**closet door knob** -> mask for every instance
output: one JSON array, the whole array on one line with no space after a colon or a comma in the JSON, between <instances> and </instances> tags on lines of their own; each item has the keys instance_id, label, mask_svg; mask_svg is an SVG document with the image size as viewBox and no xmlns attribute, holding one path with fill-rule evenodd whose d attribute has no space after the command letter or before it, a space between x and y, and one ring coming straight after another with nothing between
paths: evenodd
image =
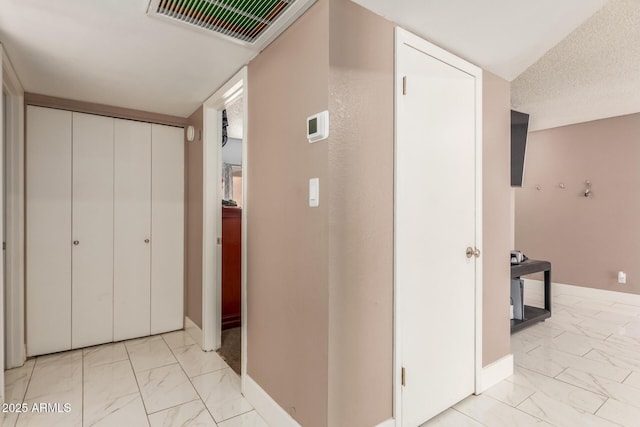
<instances>
[{"instance_id":1,"label":"closet door knob","mask_svg":"<svg viewBox=\"0 0 640 427\"><path fill-rule=\"evenodd\" d=\"M147 238L143 241L148 244L150 241L150 240L151 239Z\"/></svg>"},{"instance_id":2,"label":"closet door knob","mask_svg":"<svg viewBox=\"0 0 640 427\"><path fill-rule=\"evenodd\" d=\"M73 244L77 246L78 244L79 246L79 241L78 240L74 240L73 243Z\"/></svg>"}]
</instances>

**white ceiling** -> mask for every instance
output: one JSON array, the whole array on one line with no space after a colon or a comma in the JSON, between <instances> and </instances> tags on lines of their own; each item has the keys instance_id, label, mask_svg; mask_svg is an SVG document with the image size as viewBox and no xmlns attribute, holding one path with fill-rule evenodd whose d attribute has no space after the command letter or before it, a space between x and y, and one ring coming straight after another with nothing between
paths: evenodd
<instances>
[{"instance_id":1,"label":"white ceiling","mask_svg":"<svg viewBox=\"0 0 640 427\"><path fill-rule=\"evenodd\" d=\"M229 138L242 139L243 137L243 117L244 107L243 98L241 97L232 104L226 108L227 112L228 127L227 128L227 134Z\"/></svg>"},{"instance_id":2,"label":"white ceiling","mask_svg":"<svg viewBox=\"0 0 640 427\"><path fill-rule=\"evenodd\" d=\"M511 92L513 108L530 114L530 131L604 118L640 112L640 0L611 0L607 5L512 82Z\"/></svg>"},{"instance_id":3,"label":"white ceiling","mask_svg":"<svg viewBox=\"0 0 640 427\"><path fill-rule=\"evenodd\" d=\"M605 0L395 0L352 0L428 40L509 81L515 78L605 4Z\"/></svg>"},{"instance_id":4,"label":"white ceiling","mask_svg":"<svg viewBox=\"0 0 640 427\"><path fill-rule=\"evenodd\" d=\"M532 114L532 128L541 128L640 111L640 0L393 0L353 0L407 29L510 81L524 72L512 85L512 101L515 107ZM0 0L0 38L26 90L30 92L186 117L240 68L256 55L255 51L201 32L148 17L146 11L150 0Z\"/></svg>"},{"instance_id":5,"label":"white ceiling","mask_svg":"<svg viewBox=\"0 0 640 427\"><path fill-rule=\"evenodd\" d=\"M0 0L0 38L26 91L47 95L187 117L212 93L255 55L255 51L215 37L146 16L149 0Z\"/></svg>"}]
</instances>

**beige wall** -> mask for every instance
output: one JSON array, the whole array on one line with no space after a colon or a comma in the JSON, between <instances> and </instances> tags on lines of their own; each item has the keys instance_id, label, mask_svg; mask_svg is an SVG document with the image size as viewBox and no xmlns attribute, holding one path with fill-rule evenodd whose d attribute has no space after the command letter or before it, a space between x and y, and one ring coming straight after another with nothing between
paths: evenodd
<instances>
[{"instance_id":1,"label":"beige wall","mask_svg":"<svg viewBox=\"0 0 640 427\"><path fill-rule=\"evenodd\" d=\"M248 65L248 204L248 374L303 426L371 426L392 417L393 293L393 93L394 39L393 24L347 0L319 0L307 13ZM485 273L484 365L509 353L508 290L509 211L508 162L509 83L487 73L485 80L485 210L483 261ZM188 150L189 207L190 237L189 282L201 286L201 209L202 145L197 143ZM331 135L328 140L309 145L305 136L305 117L328 108L331 113ZM308 179L320 177L320 208L307 207ZM190 292L188 313L200 309L201 295ZM191 307L192 297L198 307Z\"/></svg>"},{"instance_id":2,"label":"beige wall","mask_svg":"<svg viewBox=\"0 0 640 427\"><path fill-rule=\"evenodd\" d=\"M511 247L511 199L510 176L510 83L486 71L483 74L483 240L482 246L483 284L483 367L510 353L510 330L509 299L510 267L508 258Z\"/></svg>"},{"instance_id":3,"label":"beige wall","mask_svg":"<svg viewBox=\"0 0 640 427\"><path fill-rule=\"evenodd\" d=\"M640 168L637 163L640 158L640 113L529 133L527 146L524 187L516 190L516 246L532 258L549 260L552 264L552 281L559 283L640 294L640 208ZM627 271L627 285L617 285L617 270ZM587 178L592 182L593 197L587 199L583 195ZM559 186L560 182L566 185L563 191ZM540 184L540 192L534 188Z\"/></svg>"},{"instance_id":4,"label":"beige wall","mask_svg":"<svg viewBox=\"0 0 640 427\"><path fill-rule=\"evenodd\" d=\"M185 205L186 231L186 246L185 309L186 316L202 328L202 255L203 237L202 233L203 217L203 144L202 140L203 118L203 110L201 106L188 119L188 124L195 127L195 139L191 142L187 141L185 136L185 187L186 201Z\"/></svg>"},{"instance_id":5,"label":"beige wall","mask_svg":"<svg viewBox=\"0 0 640 427\"><path fill-rule=\"evenodd\" d=\"M249 235L248 248L248 374L304 427L322 427L327 425L328 373L328 182L327 167L328 145L326 141L309 144L306 138L306 117L328 108L329 42L329 0L319 0L296 22L248 65L248 151L247 228ZM308 181L315 177L320 178L320 207L308 208Z\"/></svg>"},{"instance_id":6,"label":"beige wall","mask_svg":"<svg viewBox=\"0 0 640 427\"><path fill-rule=\"evenodd\" d=\"M392 417L393 293L393 201L394 123L393 114L394 26L389 22L348 0L332 0L330 10L330 51L329 106L331 121L329 148L329 420L329 426L370 427Z\"/></svg>"}]
</instances>

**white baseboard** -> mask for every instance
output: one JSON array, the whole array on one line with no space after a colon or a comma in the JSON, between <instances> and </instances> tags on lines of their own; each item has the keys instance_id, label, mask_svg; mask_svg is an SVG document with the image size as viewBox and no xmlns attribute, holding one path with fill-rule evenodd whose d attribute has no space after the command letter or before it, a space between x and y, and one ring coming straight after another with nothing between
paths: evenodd
<instances>
[{"instance_id":1,"label":"white baseboard","mask_svg":"<svg viewBox=\"0 0 640 427\"><path fill-rule=\"evenodd\" d=\"M245 374L244 377L245 380L244 395L249 402L262 417L268 425L276 427L301 427L278 403L249 376Z\"/></svg>"},{"instance_id":2,"label":"white baseboard","mask_svg":"<svg viewBox=\"0 0 640 427\"><path fill-rule=\"evenodd\" d=\"M185 329L193 328L197 328L200 329L189 317L185 316L185 318L184 325Z\"/></svg>"},{"instance_id":3,"label":"white baseboard","mask_svg":"<svg viewBox=\"0 0 640 427\"><path fill-rule=\"evenodd\" d=\"M480 383L476 392L478 394L483 392L512 375L514 371L514 363L513 354L509 354L502 358L483 368L480 377Z\"/></svg>"},{"instance_id":4,"label":"white baseboard","mask_svg":"<svg viewBox=\"0 0 640 427\"><path fill-rule=\"evenodd\" d=\"M395 427L395 420L394 418L390 418L375 426L378 427Z\"/></svg>"},{"instance_id":5,"label":"white baseboard","mask_svg":"<svg viewBox=\"0 0 640 427\"><path fill-rule=\"evenodd\" d=\"M607 290L571 285L563 284L552 282L552 296L561 295L569 295L586 298L608 301L608 302L625 304L640 305L640 295L622 292ZM535 280L525 279L525 296L527 291L527 286L531 286L533 288L543 288L543 282L539 280Z\"/></svg>"}]
</instances>

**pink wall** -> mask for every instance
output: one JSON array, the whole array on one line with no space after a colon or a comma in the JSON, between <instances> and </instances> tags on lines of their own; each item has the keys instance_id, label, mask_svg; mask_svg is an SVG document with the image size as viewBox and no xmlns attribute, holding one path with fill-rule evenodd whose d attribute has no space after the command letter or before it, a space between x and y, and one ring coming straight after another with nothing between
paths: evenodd
<instances>
[{"instance_id":1,"label":"pink wall","mask_svg":"<svg viewBox=\"0 0 640 427\"><path fill-rule=\"evenodd\" d=\"M248 65L248 170L247 174L248 256L247 274L248 322L248 374L283 408L304 427L327 427L328 371L328 182L327 167L328 141L309 144L306 138L306 117L328 108L329 40L329 0L319 0L296 22ZM308 208L308 181L315 177L320 178L320 207Z\"/></svg>"},{"instance_id":2,"label":"pink wall","mask_svg":"<svg viewBox=\"0 0 640 427\"><path fill-rule=\"evenodd\" d=\"M640 199L637 192L640 188L640 113L529 133L527 146L524 187L516 190L516 246L532 258L549 260L552 264L552 278L554 282L631 293L640 294ZM617 270L627 271L627 285L617 285ZM583 196L587 178L592 182L593 197L589 198ZM560 182L566 186L564 190L559 187ZM535 190L538 184L542 190Z\"/></svg>"},{"instance_id":3,"label":"pink wall","mask_svg":"<svg viewBox=\"0 0 640 427\"><path fill-rule=\"evenodd\" d=\"M331 121L331 136L329 142L329 234L329 426L373 427L392 416L393 318L393 202L394 126L393 115L394 25L349 0L331 0L330 11L330 52L329 105Z\"/></svg>"},{"instance_id":4,"label":"pink wall","mask_svg":"<svg viewBox=\"0 0 640 427\"><path fill-rule=\"evenodd\" d=\"M186 241L185 248L186 265L185 272L185 313L197 326L202 327L202 252L203 238L202 234L203 216L203 143L201 138L203 125L203 110L201 106L188 119L188 125L193 125L196 130L196 136L193 142L187 141L185 135L185 187L186 201L185 205L186 230L185 237Z\"/></svg>"},{"instance_id":5,"label":"pink wall","mask_svg":"<svg viewBox=\"0 0 640 427\"><path fill-rule=\"evenodd\" d=\"M393 109L394 25L348 0L321 0L249 64L248 89L248 232L248 374L303 426L373 426L392 417L393 293ZM485 271L484 320L484 366L509 353L508 284L509 217L508 146L509 83L486 73L484 84L485 190L483 267ZM331 113L331 138L311 145L305 140L305 117L326 109ZM201 198L202 145L193 145L187 163L190 186L188 198ZM198 256L201 235L201 200L189 200L189 257ZM320 177L320 208L312 209L307 206L308 179ZM201 261L189 259L189 283L201 284ZM188 296L190 313L196 313L197 297L197 289Z\"/></svg>"},{"instance_id":6,"label":"pink wall","mask_svg":"<svg viewBox=\"0 0 640 427\"><path fill-rule=\"evenodd\" d=\"M508 257L511 246L511 228L510 151L510 83L490 73L485 71L483 77L483 243L481 260L483 267L483 367L510 353L510 331L509 298L510 268Z\"/></svg>"}]
</instances>

